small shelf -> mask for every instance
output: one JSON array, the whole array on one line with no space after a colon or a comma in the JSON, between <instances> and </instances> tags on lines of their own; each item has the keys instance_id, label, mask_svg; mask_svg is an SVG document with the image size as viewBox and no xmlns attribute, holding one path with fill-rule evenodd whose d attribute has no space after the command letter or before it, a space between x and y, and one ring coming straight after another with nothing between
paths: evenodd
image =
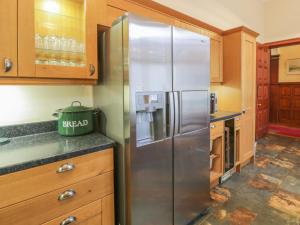
<instances>
[{"instance_id":1,"label":"small shelf","mask_svg":"<svg viewBox=\"0 0 300 225\"><path fill-rule=\"evenodd\" d=\"M223 156L224 140L224 136L220 136L218 137L213 139L211 145L212 143L211 147L210 156L214 155L213 158L211 158L212 161L210 173L210 182L212 186L214 184L212 183L217 183L219 178L223 175L223 170L224 172L223 165L223 160L224 160Z\"/></svg>"}]
</instances>

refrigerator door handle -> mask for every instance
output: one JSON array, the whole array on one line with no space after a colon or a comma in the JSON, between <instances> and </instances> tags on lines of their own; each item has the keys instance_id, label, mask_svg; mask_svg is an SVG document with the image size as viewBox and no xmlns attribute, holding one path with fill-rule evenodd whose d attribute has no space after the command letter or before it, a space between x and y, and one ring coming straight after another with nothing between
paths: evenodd
<instances>
[{"instance_id":1,"label":"refrigerator door handle","mask_svg":"<svg viewBox=\"0 0 300 225\"><path fill-rule=\"evenodd\" d=\"M167 134L168 137L173 137L174 135L174 113L175 115L174 109L175 111L174 106L174 96L173 92L168 92L168 106L169 104L168 112L168 116L169 120L167 126L168 129L167 130L168 133Z\"/></svg>"},{"instance_id":2,"label":"refrigerator door handle","mask_svg":"<svg viewBox=\"0 0 300 225\"><path fill-rule=\"evenodd\" d=\"M175 118L174 117L175 121L174 132L174 136L179 134L180 132L180 101L179 96L180 96L179 92L175 91L174 94L174 100Z\"/></svg>"}]
</instances>

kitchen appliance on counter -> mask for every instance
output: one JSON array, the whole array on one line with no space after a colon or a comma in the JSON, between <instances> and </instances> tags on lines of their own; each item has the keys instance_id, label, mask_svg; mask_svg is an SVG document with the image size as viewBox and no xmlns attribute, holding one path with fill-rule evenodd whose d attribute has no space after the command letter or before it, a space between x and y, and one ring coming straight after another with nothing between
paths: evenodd
<instances>
[{"instance_id":1,"label":"kitchen appliance on counter","mask_svg":"<svg viewBox=\"0 0 300 225\"><path fill-rule=\"evenodd\" d=\"M109 35L103 34L103 39L110 42L106 46L109 64L109 73L104 75L102 83L94 89L94 100L95 106L100 107L105 115L106 127L105 134L118 142L118 148L116 152L118 189L118 212L116 224L125 225L182 225L189 224L206 211L210 204L210 171L209 96L210 74L210 41L208 37L130 14L126 14L112 25Z\"/></svg>"},{"instance_id":2,"label":"kitchen appliance on counter","mask_svg":"<svg viewBox=\"0 0 300 225\"><path fill-rule=\"evenodd\" d=\"M214 113L218 112L218 101L217 94L215 92L211 92L210 95L210 114L214 114Z\"/></svg>"}]
</instances>

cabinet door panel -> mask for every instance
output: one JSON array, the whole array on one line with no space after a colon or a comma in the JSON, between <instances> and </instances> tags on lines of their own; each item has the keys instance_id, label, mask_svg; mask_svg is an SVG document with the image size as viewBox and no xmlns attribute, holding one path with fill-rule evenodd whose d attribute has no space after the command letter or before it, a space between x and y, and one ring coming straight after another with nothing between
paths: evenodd
<instances>
[{"instance_id":1,"label":"cabinet door panel","mask_svg":"<svg viewBox=\"0 0 300 225\"><path fill-rule=\"evenodd\" d=\"M97 79L97 24L99 20L96 7L100 4L95 0L79 0L75 1L69 0L52 1L44 0L29 0L27 1L19 1L18 8L18 41L18 46L19 72L20 76L27 77L58 78L64 78Z\"/></svg>"},{"instance_id":2,"label":"cabinet door panel","mask_svg":"<svg viewBox=\"0 0 300 225\"><path fill-rule=\"evenodd\" d=\"M255 111L256 107L255 103L256 93L256 42L255 38L249 35L244 33L242 36L242 63L243 61L242 68L242 108L244 113L242 117L241 134L242 138L241 157L242 162L247 160L253 155L253 151L255 139Z\"/></svg>"},{"instance_id":3,"label":"cabinet door panel","mask_svg":"<svg viewBox=\"0 0 300 225\"><path fill-rule=\"evenodd\" d=\"M5 77L17 76L17 63L18 65L17 58L17 0L0 0L0 32L1 36L0 47L0 76L7 76ZM11 69L9 64L3 66L5 61L12 64Z\"/></svg>"},{"instance_id":4,"label":"cabinet door panel","mask_svg":"<svg viewBox=\"0 0 300 225\"><path fill-rule=\"evenodd\" d=\"M223 47L222 40L212 39L211 40L211 63L211 70L210 74L211 78L211 82L223 82L223 56L222 51L223 53Z\"/></svg>"}]
</instances>

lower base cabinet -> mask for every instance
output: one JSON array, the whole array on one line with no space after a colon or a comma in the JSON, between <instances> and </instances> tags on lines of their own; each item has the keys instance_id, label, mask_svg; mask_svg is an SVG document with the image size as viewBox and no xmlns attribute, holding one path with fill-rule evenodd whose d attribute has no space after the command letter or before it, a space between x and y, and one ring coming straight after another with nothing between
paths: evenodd
<instances>
[{"instance_id":1,"label":"lower base cabinet","mask_svg":"<svg viewBox=\"0 0 300 225\"><path fill-rule=\"evenodd\" d=\"M113 149L109 149L85 155L22 171L0 176L0 181L8 181L10 182L0 183L1 197L4 203L4 207L0 207L0 224L29 225L71 225L75 224L86 225L115 225L114 218L114 184L113 161ZM13 201L6 198L12 190L17 197ZM26 179L26 186L20 185L18 189L15 184L19 182L24 183ZM43 187L49 186L43 189L38 189L39 185ZM98 163L94 163L95 159ZM63 168L70 168L65 170Z\"/></svg>"},{"instance_id":2,"label":"lower base cabinet","mask_svg":"<svg viewBox=\"0 0 300 225\"><path fill-rule=\"evenodd\" d=\"M242 116L238 116L234 118L234 153L235 151L234 171L240 172L241 168L247 164L252 161L254 154L253 147L253 141L254 135L253 128L251 131L251 124L249 124L252 120L251 115L247 121L244 115ZM210 153L211 159L210 182L210 187L212 188L219 184L219 178L223 176L225 171L225 154L226 148L224 131L225 129L225 121L218 121L210 124L210 134L211 146Z\"/></svg>"}]
</instances>

